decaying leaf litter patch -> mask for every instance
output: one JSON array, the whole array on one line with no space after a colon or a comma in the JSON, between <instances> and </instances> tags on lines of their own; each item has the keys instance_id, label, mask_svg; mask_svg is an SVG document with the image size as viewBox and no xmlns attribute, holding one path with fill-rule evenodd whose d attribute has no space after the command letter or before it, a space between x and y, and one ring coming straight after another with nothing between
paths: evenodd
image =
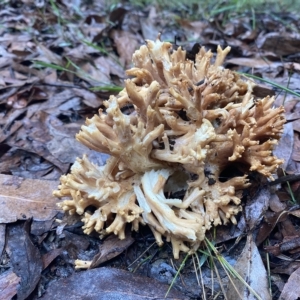
<instances>
[{"instance_id":1,"label":"decaying leaf litter patch","mask_svg":"<svg viewBox=\"0 0 300 300\"><path fill-rule=\"evenodd\" d=\"M257 174L250 174L252 185L245 196L245 205L237 226L219 227L206 237L216 244L219 253L231 264L239 266L238 272L263 299L297 299L300 293L297 285L293 284L299 274L299 209L298 205L299 173L299 78L299 20L291 14L255 14L255 25L252 13L236 14L229 19L222 12L208 19L200 16L191 20L186 17L190 12L187 8L180 13L170 10L161 10L153 5L142 9L127 5L111 6L99 1L92 5L78 1L43 2L39 1L15 1L1 4L0 53L0 164L1 178L0 240L1 262L0 287L5 299L48 298L58 294L80 299L83 289L89 290L90 299L96 299L100 293L105 297L122 297L122 299L163 298L183 260L185 264L167 297L171 299L207 299L214 297L231 299L240 295L243 299L255 299L240 280L230 278L219 260L211 258L205 249L192 258L173 260L170 247L167 243L159 249L147 228L143 228L139 234L127 232L128 239L121 241L112 236L100 241L97 235L83 236L79 217L63 215L57 208L50 192L57 186L60 175L67 172L77 156L84 152L101 166L108 156L95 153L76 142L74 137L86 118L95 114L110 94L121 90L125 76L124 70L130 66L132 53L147 39L155 39L158 32L162 32L162 40L174 41L188 50L191 58L202 44L215 51L217 44L233 48L226 64L229 68L263 78L255 92L259 96L276 93L276 105L285 104L287 122L282 139L276 150L276 156L285 158L285 162L274 184L262 182ZM97 268L78 272L74 270L74 259L93 260L92 266ZM139 276L154 278L140 281ZM112 285L107 288L106 279ZM65 290L66 284L73 288ZM98 285L93 281L96 275Z\"/></svg>"}]
</instances>

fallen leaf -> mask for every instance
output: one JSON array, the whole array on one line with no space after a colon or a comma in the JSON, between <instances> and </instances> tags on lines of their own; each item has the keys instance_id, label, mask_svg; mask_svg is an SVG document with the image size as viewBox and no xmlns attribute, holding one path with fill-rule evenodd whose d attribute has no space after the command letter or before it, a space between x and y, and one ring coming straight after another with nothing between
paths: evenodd
<instances>
[{"instance_id":1,"label":"fallen leaf","mask_svg":"<svg viewBox=\"0 0 300 300\"><path fill-rule=\"evenodd\" d=\"M281 224L281 228L280 232L284 238L291 236L299 236L299 232L297 228L293 222L292 221L290 217L286 217L288 218L282 220Z\"/></svg>"},{"instance_id":2,"label":"fallen leaf","mask_svg":"<svg viewBox=\"0 0 300 300\"><path fill-rule=\"evenodd\" d=\"M277 194L272 194L270 198L270 202L269 203L270 209L274 212L282 212L287 206L286 202L281 202Z\"/></svg>"},{"instance_id":3,"label":"fallen leaf","mask_svg":"<svg viewBox=\"0 0 300 300\"><path fill-rule=\"evenodd\" d=\"M0 224L0 258L2 255L5 244L5 240L6 242L5 236L6 224Z\"/></svg>"},{"instance_id":4,"label":"fallen leaf","mask_svg":"<svg viewBox=\"0 0 300 300\"><path fill-rule=\"evenodd\" d=\"M272 281L276 286L280 292L283 290L285 283L283 279L283 277L282 279L280 275L278 275L275 274L271 276L271 279Z\"/></svg>"},{"instance_id":5,"label":"fallen leaf","mask_svg":"<svg viewBox=\"0 0 300 300\"><path fill-rule=\"evenodd\" d=\"M217 244L236 238L242 235L246 230L246 225L245 220L243 216L241 216L241 217L239 220L237 225L227 226L219 226L214 239ZM212 229L212 233L213 232L214 229ZM214 233L211 234L215 235L214 234Z\"/></svg>"},{"instance_id":6,"label":"fallen leaf","mask_svg":"<svg viewBox=\"0 0 300 300\"><path fill-rule=\"evenodd\" d=\"M77 142L75 138L76 133L78 133L82 124L79 123L65 124L56 118L52 118L47 125L49 133L52 137L52 139L46 143L46 147L49 152L62 164L66 164L68 165L76 160L76 158L81 156L83 152L89 155L91 151L85 146Z\"/></svg>"},{"instance_id":7,"label":"fallen leaf","mask_svg":"<svg viewBox=\"0 0 300 300\"><path fill-rule=\"evenodd\" d=\"M300 278L300 268L297 269L297 270L292 273L284 287L282 292L279 298L281 300L295 300L299 299L300 295L300 284L299 286Z\"/></svg>"},{"instance_id":8,"label":"fallen leaf","mask_svg":"<svg viewBox=\"0 0 300 300\"><path fill-rule=\"evenodd\" d=\"M131 236L131 235L127 233L125 239L121 240L116 236L114 235L110 236L101 244L99 248L99 252L94 258L89 268L94 268L107 261L119 255L126 250L129 246L133 244L134 240Z\"/></svg>"},{"instance_id":9,"label":"fallen leaf","mask_svg":"<svg viewBox=\"0 0 300 300\"><path fill-rule=\"evenodd\" d=\"M264 217L264 222L260 225L258 233L256 239L256 244L259 245L267 238L274 229L276 225L286 219L287 217L288 212L287 211L283 212L273 213L269 211L267 211Z\"/></svg>"},{"instance_id":10,"label":"fallen leaf","mask_svg":"<svg viewBox=\"0 0 300 300\"><path fill-rule=\"evenodd\" d=\"M88 62L86 63L78 66L81 67L76 71L76 75L80 78L88 82L91 86L106 85L111 83L110 81L110 77L103 73L101 69L99 69L92 64Z\"/></svg>"},{"instance_id":11,"label":"fallen leaf","mask_svg":"<svg viewBox=\"0 0 300 300\"><path fill-rule=\"evenodd\" d=\"M275 256L280 256L278 255L282 254L280 249L280 245L278 244L273 245L275 246L266 246L265 245L264 250L270 254L274 255Z\"/></svg>"},{"instance_id":12,"label":"fallen leaf","mask_svg":"<svg viewBox=\"0 0 300 300\"><path fill-rule=\"evenodd\" d=\"M264 265L259 252L254 241L253 240L252 235L249 235L245 246L240 256L237 260L236 264L234 268L247 283L255 292L261 299L266 300L271 300L271 296L269 292L268 282L267 277L267 273L265 269ZM230 283L226 295L228 299L234 299L253 300L257 298L245 285L240 279L236 278L232 278L235 287Z\"/></svg>"},{"instance_id":13,"label":"fallen leaf","mask_svg":"<svg viewBox=\"0 0 300 300\"><path fill-rule=\"evenodd\" d=\"M45 221L35 221L33 220L31 225L31 229L30 233L37 236L42 235L45 233L49 232L52 227L53 224L55 220L55 218L50 219Z\"/></svg>"},{"instance_id":14,"label":"fallen leaf","mask_svg":"<svg viewBox=\"0 0 300 300\"><path fill-rule=\"evenodd\" d=\"M293 152L294 139L293 128L293 124L291 123L286 123L285 125L284 123L284 128L283 133L277 145L273 151L274 155L281 159L284 159L284 163L280 166L283 170L286 170L288 164Z\"/></svg>"},{"instance_id":15,"label":"fallen leaf","mask_svg":"<svg viewBox=\"0 0 300 300\"><path fill-rule=\"evenodd\" d=\"M180 292L172 290L170 292L166 298L164 298L169 286L159 283L155 280L128 272L123 270L108 268L104 267L85 271L73 274L69 277L51 283L46 292L40 299L43 300L62 299L79 300L85 299L94 300L110 300L114 299L131 300L151 300L155 299L157 300L170 299L174 300L178 299L187 299Z\"/></svg>"},{"instance_id":16,"label":"fallen leaf","mask_svg":"<svg viewBox=\"0 0 300 300\"><path fill-rule=\"evenodd\" d=\"M261 221L263 217L265 212L269 206L270 192L267 188L263 188L251 199L250 198L249 203L246 204L245 209L245 215L246 223L248 227L250 230L257 226L260 221Z\"/></svg>"},{"instance_id":17,"label":"fallen leaf","mask_svg":"<svg viewBox=\"0 0 300 300\"><path fill-rule=\"evenodd\" d=\"M75 94L83 98L83 102L90 107L95 108L99 108L103 101L99 98L96 94L84 89L74 89Z\"/></svg>"},{"instance_id":18,"label":"fallen leaf","mask_svg":"<svg viewBox=\"0 0 300 300\"><path fill-rule=\"evenodd\" d=\"M237 65L245 66L253 68L275 68L280 65L282 65L282 63L278 62L267 62L266 60L259 57L254 57L250 58L244 57L236 57L226 60L226 63L229 63Z\"/></svg>"},{"instance_id":19,"label":"fallen leaf","mask_svg":"<svg viewBox=\"0 0 300 300\"><path fill-rule=\"evenodd\" d=\"M266 34L257 39L257 46L263 50L272 52L279 56L286 55L294 54L299 52L300 42L300 35L295 33L286 33L273 32Z\"/></svg>"},{"instance_id":20,"label":"fallen leaf","mask_svg":"<svg viewBox=\"0 0 300 300\"><path fill-rule=\"evenodd\" d=\"M296 117L295 115L295 121L294 119L292 123L293 125L293 129L298 132L300 132L300 116L297 115L299 115L298 112ZM292 114L286 119L289 120L292 118L293 118L294 114Z\"/></svg>"},{"instance_id":21,"label":"fallen leaf","mask_svg":"<svg viewBox=\"0 0 300 300\"><path fill-rule=\"evenodd\" d=\"M283 262L281 265L273 269L273 273L276 273L290 275L294 272L299 268L300 268L300 262L296 261L289 257L284 255L280 255L279 258L284 261Z\"/></svg>"},{"instance_id":22,"label":"fallen leaf","mask_svg":"<svg viewBox=\"0 0 300 300\"><path fill-rule=\"evenodd\" d=\"M282 67L289 70L299 71L300 69L300 64L298 63L284 63L280 61L269 61L265 59L258 57L246 58L248 57L237 57L226 60L226 63L230 63L235 65L251 67L251 68L255 68L259 69L264 68L267 70L274 69Z\"/></svg>"},{"instance_id":23,"label":"fallen leaf","mask_svg":"<svg viewBox=\"0 0 300 300\"><path fill-rule=\"evenodd\" d=\"M300 218L300 210L299 209L297 210L293 210L288 213L295 216L298 218Z\"/></svg>"},{"instance_id":24,"label":"fallen leaf","mask_svg":"<svg viewBox=\"0 0 300 300\"><path fill-rule=\"evenodd\" d=\"M39 221L47 220L54 217L58 210L56 206L57 200L52 195L52 191L58 187L58 181L51 181L32 179L25 179L14 176L0 174L0 184L1 188L0 195L0 223L9 223L30 218Z\"/></svg>"},{"instance_id":25,"label":"fallen leaf","mask_svg":"<svg viewBox=\"0 0 300 300\"><path fill-rule=\"evenodd\" d=\"M48 252L42 256L43 268L43 270L49 266L52 261L62 253L64 249L62 248L56 248L58 249L53 249Z\"/></svg>"},{"instance_id":26,"label":"fallen leaf","mask_svg":"<svg viewBox=\"0 0 300 300\"><path fill-rule=\"evenodd\" d=\"M4 271L1 275L0 273L0 289L1 299L4 300L10 300L16 295L17 291L17 287L20 280L20 279L13 271L9 270L5 272Z\"/></svg>"},{"instance_id":27,"label":"fallen leaf","mask_svg":"<svg viewBox=\"0 0 300 300\"><path fill-rule=\"evenodd\" d=\"M132 56L134 52L138 47L140 43L139 43L137 39L137 35L133 35L132 33L125 31L113 30L111 34L111 36L114 41L116 45L117 51L120 57L120 60L124 62L124 66L128 68L131 64L132 60Z\"/></svg>"},{"instance_id":28,"label":"fallen leaf","mask_svg":"<svg viewBox=\"0 0 300 300\"><path fill-rule=\"evenodd\" d=\"M276 93L273 90L266 86L261 84L256 84L253 88L253 93L256 97L261 98L263 98L269 96L275 96Z\"/></svg>"},{"instance_id":29,"label":"fallen leaf","mask_svg":"<svg viewBox=\"0 0 300 300\"><path fill-rule=\"evenodd\" d=\"M6 250L10 258L10 261L13 267L13 271L21 278L20 284L18 288L17 294L18 300L22 300L27 298L35 288L40 280L42 269L43 264L41 259L39 250L35 247L31 240L29 236L30 226L30 222L26 221L25 223L17 223L11 224L7 226L7 245Z\"/></svg>"},{"instance_id":30,"label":"fallen leaf","mask_svg":"<svg viewBox=\"0 0 300 300\"><path fill-rule=\"evenodd\" d=\"M298 162L300 161L300 138L298 133L295 133L295 136L292 155L292 159Z\"/></svg>"}]
</instances>

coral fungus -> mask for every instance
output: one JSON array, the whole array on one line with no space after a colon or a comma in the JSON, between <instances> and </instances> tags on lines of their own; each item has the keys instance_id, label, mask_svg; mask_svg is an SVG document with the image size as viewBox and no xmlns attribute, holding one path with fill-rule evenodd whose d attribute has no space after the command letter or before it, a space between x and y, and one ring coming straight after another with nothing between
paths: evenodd
<instances>
[{"instance_id":1,"label":"coral fungus","mask_svg":"<svg viewBox=\"0 0 300 300\"><path fill-rule=\"evenodd\" d=\"M157 41L149 41L133 54L134 67L126 72L132 78L125 81L125 88L116 96L112 96L104 102L105 110L100 109L98 114L86 120L86 124L76 136L77 140L88 147L99 152L107 153L111 156L103 167L90 162L85 155L76 161L69 174L61 177L61 185L53 195L70 198L59 203L63 210L83 215L84 230L87 234L96 229L102 236L112 232L122 239L125 235L125 225L131 222L133 230L138 230L141 223L149 225L158 244L162 245L164 237L172 243L174 258L178 257L180 252L198 248L206 233L213 225L226 224L229 220L236 224L236 216L241 209L241 191L249 186L247 171L256 171L272 180L272 174L283 161L272 155L272 149L280 137L285 120L283 107L273 108L274 97L266 97L258 100L252 93L254 82L242 78L236 73L221 66L230 49L219 47L213 64L213 53L201 48L194 61L186 59L186 52L180 48L173 50L171 43ZM228 179L221 179L222 174L231 168L239 170L238 175L232 174ZM129 105L132 109L131 114L125 114L123 108ZM180 190L185 195L179 199L174 196ZM92 206L96 209L92 213L87 208Z\"/></svg>"}]
</instances>

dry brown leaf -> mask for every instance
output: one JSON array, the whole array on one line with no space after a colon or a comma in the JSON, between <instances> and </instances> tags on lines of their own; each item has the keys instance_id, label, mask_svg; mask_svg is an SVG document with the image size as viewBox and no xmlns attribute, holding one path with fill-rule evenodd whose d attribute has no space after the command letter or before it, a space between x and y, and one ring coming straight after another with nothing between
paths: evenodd
<instances>
[{"instance_id":1,"label":"dry brown leaf","mask_svg":"<svg viewBox=\"0 0 300 300\"><path fill-rule=\"evenodd\" d=\"M17 291L17 287L20 280L20 279L13 271L9 270L5 272L4 271L1 275L0 273L0 288L1 300L10 300L16 295Z\"/></svg>"},{"instance_id":2,"label":"dry brown leaf","mask_svg":"<svg viewBox=\"0 0 300 300\"><path fill-rule=\"evenodd\" d=\"M80 78L88 82L92 86L97 86L107 84L111 83L110 82L110 77L108 76L92 64L88 62L79 66L81 68L76 71L76 75Z\"/></svg>"},{"instance_id":3,"label":"dry brown leaf","mask_svg":"<svg viewBox=\"0 0 300 300\"><path fill-rule=\"evenodd\" d=\"M290 159L294 152L293 149L294 142L293 125L292 123L286 123L284 126L284 130L282 135L278 143L278 144L273 151L274 155L281 158L282 159L284 159L284 163L280 167L284 170L286 170L288 164L290 160Z\"/></svg>"},{"instance_id":4,"label":"dry brown leaf","mask_svg":"<svg viewBox=\"0 0 300 300\"><path fill-rule=\"evenodd\" d=\"M292 273L284 287L282 292L279 298L281 300L295 300L299 299L300 295L300 284L299 286L300 278L300 268L297 269L297 270Z\"/></svg>"},{"instance_id":5,"label":"dry brown leaf","mask_svg":"<svg viewBox=\"0 0 300 300\"><path fill-rule=\"evenodd\" d=\"M124 64L125 68L128 68L131 64L132 60L132 56L134 52L138 47L140 44L138 40L137 39L137 35L135 35L129 32L125 31L113 30L111 33L112 39L113 39L115 44L116 44L117 51L120 57L120 59Z\"/></svg>"},{"instance_id":6,"label":"dry brown leaf","mask_svg":"<svg viewBox=\"0 0 300 300\"><path fill-rule=\"evenodd\" d=\"M289 214L290 214L297 217L298 218L300 218L300 210L298 209L299 210L294 210L289 212Z\"/></svg>"},{"instance_id":7,"label":"dry brown leaf","mask_svg":"<svg viewBox=\"0 0 300 300\"><path fill-rule=\"evenodd\" d=\"M49 48L44 46L43 44L39 44L37 49L39 54L40 55L33 60L38 61L42 61L46 63L51 63L64 67L64 63L62 57L52 52Z\"/></svg>"},{"instance_id":8,"label":"dry brown leaf","mask_svg":"<svg viewBox=\"0 0 300 300\"><path fill-rule=\"evenodd\" d=\"M56 248L58 249L53 249L48 252L42 256L43 268L43 270L49 266L52 261L62 253L64 249L62 248Z\"/></svg>"},{"instance_id":9,"label":"dry brown leaf","mask_svg":"<svg viewBox=\"0 0 300 300\"><path fill-rule=\"evenodd\" d=\"M171 300L188 299L179 292L173 289L165 299L165 295L168 289L168 286L160 283L155 280L128 272L123 270L103 267L76 273L67 278L62 279L51 283L46 292L40 299L42 300L63 299L81 300L87 297L90 300L108 300L112 299L133 300L137 300L141 299L146 300L157 300L170 299Z\"/></svg>"},{"instance_id":10,"label":"dry brown leaf","mask_svg":"<svg viewBox=\"0 0 300 300\"><path fill-rule=\"evenodd\" d=\"M281 228L280 232L284 238L292 236L299 236L299 232L297 228L293 222L292 222L291 218L287 217L289 218L284 219L281 223Z\"/></svg>"},{"instance_id":11,"label":"dry brown leaf","mask_svg":"<svg viewBox=\"0 0 300 300\"><path fill-rule=\"evenodd\" d=\"M272 271L275 273L282 274L290 275L296 270L299 268L300 268L300 263L299 261L295 261L291 258L289 256L281 255L278 257L284 262L279 266L275 267Z\"/></svg>"},{"instance_id":12,"label":"dry brown leaf","mask_svg":"<svg viewBox=\"0 0 300 300\"><path fill-rule=\"evenodd\" d=\"M245 215L246 223L248 227L250 230L257 226L264 216L265 212L269 206L270 192L267 188L263 188L252 198L248 201L245 207Z\"/></svg>"},{"instance_id":13,"label":"dry brown leaf","mask_svg":"<svg viewBox=\"0 0 300 300\"><path fill-rule=\"evenodd\" d=\"M17 299L22 300L29 299L27 298L36 287L40 279L42 270L42 262L39 250L32 242L29 235L30 229L30 221L20 222L7 225L7 242L6 251L10 258L10 262L13 268L14 273L15 273L21 278L20 283L17 290Z\"/></svg>"},{"instance_id":14,"label":"dry brown leaf","mask_svg":"<svg viewBox=\"0 0 300 300\"><path fill-rule=\"evenodd\" d=\"M76 95L81 96L79 97L83 98L83 102L90 107L95 108L99 108L102 104L103 101L94 93L89 91L85 89L73 89Z\"/></svg>"},{"instance_id":15,"label":"dry brown leaf","mask_svg":"<svg viewBox=\"0 0 300 300\"><path fill-rule=\"evenodd\" d=\"M286 55L294 54L299 52L300 44L300 35L295 33L287 33L271 32L257 39L257 46L263 50L272 52L279 56Z\"/></svg>"},{"instance_id":16,"label":"dry brown leaf","mask_svg":"<svg viewBox=\"0 0 300 300\"><path fill-rule=\"evenodd\" d=\"M259 228L259 231L257 235L256 241L257 245L260 245L270 234L274 229L277 224L285 220L287 217L288 212L286 211L284 212L272 213L269 211L267 211L264 217L264 221Z\"/></svg>"},{"instance_id":17,"label":"dry brown leaf","mask_svg":"<svg viewBox=\"0 0 300 300\"><path fill-rule=\"evenodd\" d=\"M110 236L101 244L99 248L99 252L94 258L92 261L90 268L94 268L107 261L117 256L126 250L129 246L133 244L134 240L131 236L127 231L126 238L122 240L121 240L116 236Z\"/></svg>"},{"instance_id":18,"label":"dry brown leaf","mask_svg":"<svg viewBox=\"0 0 300 300\"><path fill-rule=\"evenodd\" d=\"M267 277L267 273L262 260L260 254L254 241L251 234L247 237L247 241L243 251L237 261L234 268L255 292L264 300L271 300L271 296L269 292L268 282ZM234 288L232 284L229 284L228 290L226 294L227 299L235 299L252 300L257 299L248 289L245 285L240 279L236 278L232 278L233 284L234 282L236 288Z\"/></svg>"},{"instance_id":19,"label":"dry brown leaf","mask_svg":"<svg viewBox=\"0 0 300 300\"><path fill-rule=\"evenodd\" d=\"M30 218L41 221L50 219L54 217L58 210L56 206L57 200L52 195L52 191L57 187L58 181L51 181L32 179L26 179L14 176L0 174L0 184L1 188L0 197L0 223L9 223Z\"/></svg>"},{"instance_id":20,"label":"dry brown leaf","mask_svg":"<svg viewBox=\"0 0 300 300\"><path fill-rule=\"evenodd\" d=\"M46 142L46 146L48 150L60 163L65 164L73 163L74 160L83 153L90 154L92 150L90 150L86 147L82 145L78 146L74 135L78 132L81 125L80 123L74 123L65 125L57 119L52 118L51 122L48 122L48 129L49 133L52 137L52 139Z\"/></svg>"},{"instance_id":21,"label":"dry brown leaf","mask_svg":"<svg viewBox=\"0 0 300 300\"><path fill-rule=\"evenodd\" d=\"M281 202L277 194L272 194L270 198L270 202L269 204L270 208L272 211L277 213L283 211L287 206L286 202Z\"/></svg>"},{"instance_id":22,"label":"dry brown leaf","mask_svg":"<svg viewBox=\"0 0 300 300\"><path fill-rule=\"evenodd\" d=\"M160 30L158 26L156 26L155 21L158 16L157 15L156 7L155 6L151 6L148 17L146 18L140 18L140 23L141 29L144 39L155 40L157 37L159 31L160 33Z\"/></svg>"},{"instance_id":23,"label":"dry brown leaf","mask_svg":"<svg viewBox=\"0 0 300 300\"><path fill-rule=\"evenodd\" d=\"M289 119L293 120L292 125L293 123L293 129L299 133L300 133L300 116L298 112L297 115L292 113L289 117ZM294 121L293 119L294 117Z\"/></svg>"},{"instance_id":24,"label":"dry brown leaf","mask_svg":"<svg viewBox=\"0 0 300 300\"><path fill-rule=\"evenodd\" d=\"M82 30L85 36L88 36L93 42L97 42L99 36L102 36L103 32L108 26L108 24L106 23L99 23L95 22L96 17L100 17L98 16L95 17L91 16L86 17L88 18L92 21L91 22L90 24L85 24L85 26L82 26Z\"/></svg>"},{"instance_id":25,"label":"dry brown leaf","mask_svg":"<svg viewBox=\"0 0 300 300\"><path fill-rule=\"evenodd\" d=\"M272 283L274 283L280 292L283 290L285 283L282 277L279 275L274 274L274 275L271 276Z\"/></svg>"},{"instance_id":26,"label":"dry brown leaf","mask_svg":"<svg viewBox=\"0 0 300 300\"><path fill-rule=\"evenodd\" d=\"M300 64L298 63L285 63L278 61L269 61L260 57L254 57L250 58L244 57L237 57L226 60L227 63L231 63L236 65L245 66L252 68L258 68L256 69L264 68L275 69L281 67L288 69L299 71L300 69Z\"/></svg>"},{"instance_id":27,"label":"dry brown leaf","mask_svg":"<svg viewBox=\"0 0 300 300\"><path fill-rule=\"evenodd\" d=\"M294 136L295 136L293 148L292 147L293 151L292 154L292 159L299 162L300 160L300 139L299 134L296 133Z\"/></svg>"},{"instance_id":28,"label":"dry brown leaf","mask_svg":"<svg viewBox=\"0 0 300 300\"><path fill-rule=\"evenodd\" d=\"M6 224L0 224L0 258L2 255L6 240L5 236Z\"/></svg>"}]
</instances>

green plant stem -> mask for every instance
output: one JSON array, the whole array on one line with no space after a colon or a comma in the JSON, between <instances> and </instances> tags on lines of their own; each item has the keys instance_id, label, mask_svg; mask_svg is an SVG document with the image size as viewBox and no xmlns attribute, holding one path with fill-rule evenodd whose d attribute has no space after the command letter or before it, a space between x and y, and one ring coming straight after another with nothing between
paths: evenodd
<instances>
[{"instance_id":1,"label":"green plant stem","mask_svg":"<svg viewBox=\"0 0 300 300\"><path fill-rule=\"evenodd\" d=\"M273 86L283 90L290 94L291 94L300 98L300 94L289 89L283 86L266 79L250 74L241 72L236 72L239 74L248 77L265 82Z\"/></svg>"},{"instance_id":2,"label":"green plant stem","mask_svg":"<svg viewBox=\"0 0 300 300\"><path fill-rule=\"evenodd\" d=\"M170 285L165 295L165 299L167 297L176 280L178 276L180 273L180 272L184 266L186 261L189 256L189 254L187 254L180 265L180 266Z\"/></svg>"},{"instance_id":3,"label":"green plant stem","mask_svg":"<svg viewBox=\"0 0 300 300\"><path fill-rule=\"evenodd\" d=\"M294 194L290 185L289 181L286 182L288 187L289 193L292 199L291 203L292 202L294 204L298 203L297 202L297 200L295 198ZM283 171L283 172L286 177L286 174L284 170Z\"/></svg>"}]
</instances>

